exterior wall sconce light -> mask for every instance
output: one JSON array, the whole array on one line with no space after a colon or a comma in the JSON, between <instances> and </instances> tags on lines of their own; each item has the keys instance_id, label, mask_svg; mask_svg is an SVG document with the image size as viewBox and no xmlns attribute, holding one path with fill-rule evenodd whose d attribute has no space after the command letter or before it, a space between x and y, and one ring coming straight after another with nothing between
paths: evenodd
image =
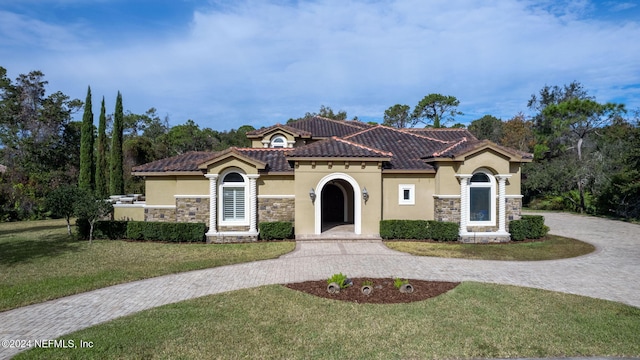
<instances>
[{"instance_id":1,"label":"exterior wall sconce light","mask_svg":"<svg viewBox=\"0 0 640 360\"><path fill-rule=\"evenodd\" d=\"M365 202L366 203L369 199L369 194L366 188L367 187L364 187L362 193L363 198Z\"/></svg>"},{"instance_id":2,"label":"exterior wall sconce light","mask_svg":"<svg viewBox=\"0 0 640 360\"><path fill-rule=\"evenodd\" d=\"M316 194L313 188L312 187L309 193L310 198L312 202L313 203L314 203L316 198Z\"/></svg>"}]
</instances>

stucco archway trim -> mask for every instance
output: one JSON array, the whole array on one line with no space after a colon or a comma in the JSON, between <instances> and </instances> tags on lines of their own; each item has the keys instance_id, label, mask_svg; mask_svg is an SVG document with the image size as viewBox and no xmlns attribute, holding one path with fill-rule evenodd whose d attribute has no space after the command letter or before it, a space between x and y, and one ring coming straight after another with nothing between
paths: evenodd
<instances>
[{"instance_id":1,"label":"stucco archway trim","mask_svg":"<svg viewBox=\"0 0 640 360\"><path fill-rule=\"evenodd\" d=\"M344 173L333 173L325 176L319 181L316 187L316 193L321 194L324 187L327 183L333 180L343 180L347 182L352 186L354 193L354 234L361 235L361 206L362 198L361 189L357 181L349 175ZM322 220L321 216L322 212L322 198L320 195L316 200L314 206L314 232L317 236L322 233Z\"/></svg>"}]
</instances>

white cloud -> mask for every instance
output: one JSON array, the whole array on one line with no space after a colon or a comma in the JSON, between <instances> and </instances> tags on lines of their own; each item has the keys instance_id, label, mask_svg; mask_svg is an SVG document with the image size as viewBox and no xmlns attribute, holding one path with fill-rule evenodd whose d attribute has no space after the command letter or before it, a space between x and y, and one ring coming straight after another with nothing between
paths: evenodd
<instances>
[{"instance_id":1,"label":"white cloud","mask_svg":"<svg viewBox=\"0 0 640 360\"><path fill-rule=\"evenodd\" d=\"M634 23L623 25L580 17L592 4L585 1L547 2L518 1L480 2L470 0L450 1L345 1L324 0L290 3L247 0L195 11L187 32L173 34L171 38L148 38L137 42L130 38L122 47L93 48L87 53L69 29L58 37L68 43L64 51L42 50L48 56L46 76L78 88L75 97L83 98L87 83L92 85L93 93L115 97L117 89L123 92L126 108L139 113L154 105L161 114L168 112L176 124L190 118L204 126L225 129L248 123L258 126L281 122L317 110L321 104L348 111L350 116L381 118L384 110L397 102L414 106L427 93L437 92L458 97L469 121L488 113L505 119L526 110L526 100L544 85L561 85L576 80L581 82L603 102L624 95L623 86L640 83L640 64L634 60L640 52L640 27ZM630 105L640 106L637 94L630 93ZM46 36L41 33L36 37L45 42Z\"/></svg>"}]
</instances>

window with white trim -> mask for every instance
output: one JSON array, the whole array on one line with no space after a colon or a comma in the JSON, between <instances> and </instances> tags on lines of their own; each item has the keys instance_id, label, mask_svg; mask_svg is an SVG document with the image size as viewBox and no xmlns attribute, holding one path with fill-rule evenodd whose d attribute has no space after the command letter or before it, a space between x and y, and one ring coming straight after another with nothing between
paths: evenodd
<instances>
[{"instance_id":1,"label":"window with white trim","mask_svg":"<svg viewBox=\"0 0 640 360\"><path fill-rule=\"evenodd\" d=\"M469 221L470 225L495 225L495 209L496 204L495 197L495 178L490 174L483 171L478 171L471 177L469 185Z\"/></svg>"},{"instance_id":2,"label":"window with white trim","mask_svg":"<svg viewBox=\"0 0 640 360\"><path fill-rule=\"evenodd\" d=\"M399 205L415 205L415 184L400 184L398 187L398 201Z\"/></svg>"},{"instance_id":3,"label":"window with white trim","mask_svg":"<svg viewBox=\"0 0 640 360\"><path fill-rule=\"evenodd\" d=\"M221 209L220 213L221 217L221 223L245 223L247 218L246 215L247 211L246 210L247 201L246 196L246 182L244 176L237 172L228 172L222 179L220 186L220 192L222 196L220 203Z\"/></svg>"},{"instance_id":4,"label":"window with white trim","mask_svg":"<svg viewBox=\"0 0 640 360\"><path fill-rule=\"evenodd\" d=\"M287 141L285 137L280 135L276 136L271 139L270 146L272 148L285 148L287 145Z\"/></svg>"}]
</instances>

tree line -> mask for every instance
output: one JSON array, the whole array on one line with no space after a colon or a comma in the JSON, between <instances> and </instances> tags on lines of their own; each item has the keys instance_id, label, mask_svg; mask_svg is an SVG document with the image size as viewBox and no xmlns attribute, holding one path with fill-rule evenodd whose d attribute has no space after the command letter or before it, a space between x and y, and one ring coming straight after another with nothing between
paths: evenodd
<instances>
[{"instance_id":1,"label":"tree line","mask_svg":"<svg viewBox=\"0 0 640 360\"><path fill-rule=\"evenodd\" d=\"M40 70L20 75L13 81L8 78L5 69L0 66L0 166L0 209L0 221L8 221L45 218L52 213L45 200L52 191L66 185L77 186L101 199L111 194L143 193L144 180L130 176L133 166L191 151L217 151L233 146L245 147L250 145L245 133L255 129L249 125L223 132L201 127L190 119L181 125L169 126L168 116L161 118L153 107L143 114L124 112L122 96L118 91L114 113L107 114L103 95L97 128L92 111L92 94L89 86L85 102L71 98L59 91L47 95L45 89L47 82ZM529 116L519 113L505 121L488 114L471 122L467 128L478 138L490 140L498 144L534 154L534 162L523 165L522 172L524 203L532 208L567 210L640 219L640 118L638 110L628 111L623 104L597 102L580 83L575 81L564 86L545 86L527 101L527 108L535 115ZM460 102L455 96L432 93L420 100L413 109L407 105L396 104L385 110L382 124L399 128L420 126L437 127L466 127L455 122ZM335 111L327 106L321 106L320 111L305 116L318 115L339 120L347 120L347 111ZM82 121L73 121L72 116L83 109Z\"/></svg>"},{"instance_id":2,"label":"tree line","mask_svg":"<svg viewBox=\"0 0 640 360\"><path fill-rule=\"evenodd\" d=\"M112 194L143 193L143 180L130 175L132 167L155 160L193 151L222 150L231 146L250 146L245 133L255 129L249 125L227 131L218 131L207 128L201 128L192 120L188 120L183 124L170 127L168 117L161 118L153 107L141 115L123 110L123 97L118 91L114 113L108 114L103 96L97 128L92 110L92 94L89 86L85 101L73 99L59 91L47 95L46 88L48 84L42 72L36 71L20 75L14 80L8 79L6 68L0 67L0 166L0 222L46 218L51 215L51 205L46 200L53 190L66 186L78 186L100 199ZM83 110L82 121L74 121L73 116Z\"/></svg>"}]
</instances>

